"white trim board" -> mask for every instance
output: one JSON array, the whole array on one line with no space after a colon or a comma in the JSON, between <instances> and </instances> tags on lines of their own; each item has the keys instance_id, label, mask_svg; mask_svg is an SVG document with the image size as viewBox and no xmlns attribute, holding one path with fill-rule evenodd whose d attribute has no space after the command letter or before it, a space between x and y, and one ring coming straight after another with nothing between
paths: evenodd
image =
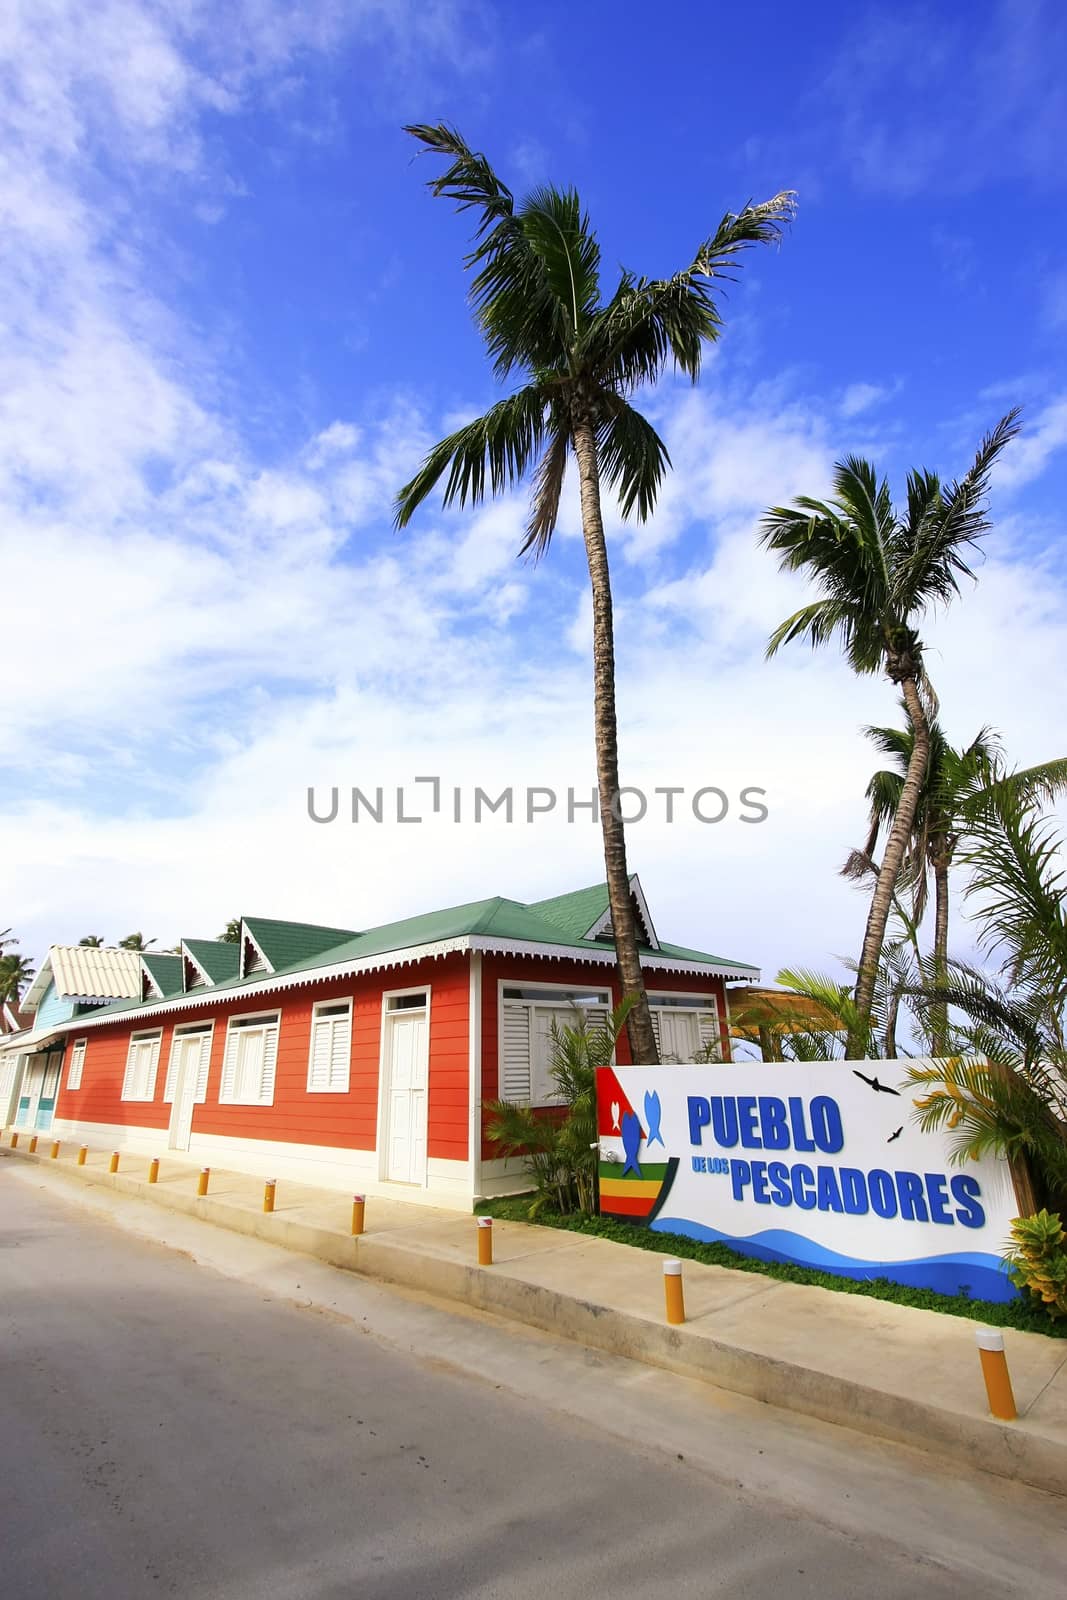
<instances>
[{"instance_id":1,"label":"white trim board","mask_svg":"<svg viewBox=\"0 0 1067 1600\"><path fill-rule=\"evenodd\" d=\"M443 958L450 954L478 952L542 958L554 961L574 962L615 967L616 959L613 947L593 949L498 938L482 935L468 935L298 972L291 972L210 989L195 989L158 1003L132 1007L110 1015L84 1016L51 1026L44 1038L87 1028L145 1022L178 1011L226 1005L249 998L253 1003L264 996L386 969L402 967ZM642 959L642 970L684 973L750 982L759 980L760 968L690 961L660 954Z\"/></svg>"}]
</instances>

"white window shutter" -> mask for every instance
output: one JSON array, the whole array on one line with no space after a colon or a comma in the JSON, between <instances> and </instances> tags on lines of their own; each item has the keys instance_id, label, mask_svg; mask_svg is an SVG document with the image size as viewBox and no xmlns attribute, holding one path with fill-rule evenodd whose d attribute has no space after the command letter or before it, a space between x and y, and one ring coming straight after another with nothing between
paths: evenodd
<instances>
[{"instance_id":1,"label":"white window shutter","mask_svg":"<svg viewBox=\"0 0 1067 1600\"><path fill-rule=\"evenodd\" d=\"M661 1027L661 1013L659 1008L650 1007L650 1016L653 1034L658 1055L662 1058Z\"/></svg>"},{"instance_id":2,"label":"white window shutter","mask_svg":"<svg viewBox=\"0 0 1067 1600\"><path fill-rule=\"evenodd\" d=\"M67 1090L78 1090L81 1085L84 1060L86 1052L86 1040L79 1040L74 1043L68 1074Z\"/></svg>"},{"instance_id":3,"label":"white window shutter","mask_svg":"<svg viewBox=\"0 0 1067 1600\"><path fill-rule=\"evenodd\" d=\"M554 1008L534 1006L532 1012L533 1060L531 1070L531 1103L536 1106L561 1104L562 1098L552 1071L554 1050L552 1033L554 1022L561 1026L570 1025L569 1020Z\"/></svg>"},{"instance_id":4,"label":"white window shutter","mask_svg":"<svg viewBox=\"0 0 1067 1600\"><path fill-rule=\"evenodd\" d=\"M502 1038L502 1057L499 1067L499 1093L501 1099L516 1104L529 1104L531 1099L531 1006L521 1003L505 1003L503 1007Z\"/></svg>"},{"instance_id":5,"label":"white window shutter","mask_svg":"<svg viewBox=\"0 0 1067 1600\"><path fill-rule=\"evenodd\" d=\"M308 1089L314 1091L326 1091L330 1086L330 1064L333 1034L333 1019L328 1017L318 1017L313 1021L312 1044Z\"/></svg>"},{"instance_id":6,"label":"white window shutter","mask_svg":"<svg viewBox=\"0 0 1067 1600\"><path fill-rule=\"evenodd\" d=\"M220 1090L220 1101L233 1102L236 1097L236 1083L238 1051L240 1040L240 1031L230 1026L227 1033Z\"/></svg>"},{"instance_id":7,"label":"white window shutter","mask_svg":"<svg viewBox=\"0 0 1067 1600\"><path fill-rule=\"evenodd\" d=\"M179 1053L182 1048L182 1036L175 1031L172 1039L164 1085L163 1100L168 1103L173 1103L176 1087L176 1081Z\"/></svg>"},{"instance_id":8,"label":"white window shutter","mask_svg":"<svg viewBox=\"0 0 1067 1600\"><path fill-rule=\"evenodd\" d=\"M206 1103L208 1079L213 1034L209 1029L201 1037L197 1074L195 1098L196 1103Z\"/></svg>"},{"instance_id":9,"label":"white window shutter","mask_svg":"<svg viewBox=\"0 0 1067 1600\"><path fill-rule=\"evenodd\" d=\"M258 1083L254 1082L252 1086L257 1102L261 1104L273 1104L278 1038L278 1025L272 1022L259 1036L260 1048L260 1065L258 1077Z\"/></svg>"},{"instance_id":10,"label":"white window shutter","mask_svg":"<svg viewBox=\"0 0 1067 1600\"><path fill-rule=\"evenodd\" d=\"M714 1010L701 1013L699 1020L701 1045L703 1049L708 1050L712 1060L721 1060L721 1036L716 1005Z\"/></svg>"}]
</instances>

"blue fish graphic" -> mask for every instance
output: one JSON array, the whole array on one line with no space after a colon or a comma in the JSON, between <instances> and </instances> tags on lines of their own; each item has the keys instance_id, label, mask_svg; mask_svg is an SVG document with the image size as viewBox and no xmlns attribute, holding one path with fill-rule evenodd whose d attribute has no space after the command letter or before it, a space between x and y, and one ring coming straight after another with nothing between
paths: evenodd
<instances>
[{"instance_id":1,"label":"blue fish graphic","mask_svg":"<svg viewBox=\"0 0 1067 1600\"><path fill-rule=\"evenodd\" d=\"M641 1123L635 1113L629 1111L623 1114L621 1125L621 1136L626 1160L620 1175L624 1177L630 1170L640 1179L642 1175L637 1156L642 1137Z\"/></svg>"},{"instance_id":2,"label":"blue fish graphic","mask_svg":"<svg viewBox=\"0 0 1067 1600\"><path fill-rule=\"evenodd\" d=\"M660 1131L661 1109L660 1098L657 1091L646 1091L644 1098L644 1108L648 1127L647 1142L649 1146L655 1142L665 1145Z\"/></svg>"}]
</instances>

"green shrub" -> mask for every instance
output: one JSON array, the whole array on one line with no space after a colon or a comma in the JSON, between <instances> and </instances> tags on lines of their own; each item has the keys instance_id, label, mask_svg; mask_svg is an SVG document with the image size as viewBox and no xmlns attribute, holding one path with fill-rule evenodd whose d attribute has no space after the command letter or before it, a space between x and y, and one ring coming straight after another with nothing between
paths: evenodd
<instances>
[{"instance_id":1,"label":"green shrub","mask_svg":"<svg viewBox=\"0 0 1067 1600\"><path fill-rule=\"evenodd\" d=\"M1039 1299L1051 1318L1067 1317L1067 1246L1061 1218L1043 1209L1032 1217L1015 1219L1011 1226L1014 1244L1005 1257L1009 1264L1009 1274L1017 1287L1026 1290Z\"/></svg>"}]
</instances>

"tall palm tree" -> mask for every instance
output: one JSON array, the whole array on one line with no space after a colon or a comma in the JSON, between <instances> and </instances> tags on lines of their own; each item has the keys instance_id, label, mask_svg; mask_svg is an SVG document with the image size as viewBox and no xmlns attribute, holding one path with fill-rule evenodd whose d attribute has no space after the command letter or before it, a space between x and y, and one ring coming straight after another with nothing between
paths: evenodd
<instances>
[{"instance_id":1,"label":"tall palm tree","mask_svg":"<svg viewBox=\"0 0 1067 1600\"><path fill-rule=\"evenodd\" d=\"M718 339L722 326L716 291L750 245L776 240L795 209L791 193L725 216L686 268L668 279L649 279L624 270L610 299L601 299L599 245L575 190L540 187L518 203L487 161L446 125L407 127L424 149L448 159L447 168L429 184L432 192L477 215L474 246L467 257L474 313L499 380L521 377L523 386L438 443L397 498L396 521L403 528L446 472L444 503L473 504L503 491L534 471L532 504L522 551L543 556L556 529L566 466L572 451L578 472L583 533L593 601L594 718L600 813L612 924L622 989L634 1001L627 1024L634 1061L656 1062L657 1054L641 972L620 805L612 598L601 502L602 481L617 493L623 515L650 516L669 458L664 442L630 401L636 390L659 380L669 361L696 382L705 346Z\"/></svg>"},{"instance_id":2,"label":"tall palm tree","mask_svg":"<svg viewBox=\"0 0 1067 1600\"><path fill-rule=\"evenodd\" d=\"M934 889L933 972L942 975L947 971L949 920L949 875L957 850L999 784L1012 785L1018 794L1053 800L1067 788L1067 759L1061 758L1026 769L1007 772L996 735L983 728L966 748L957 751L948 741L936 716L929 721L929 752L902 871L911 882L914 922L920 923L927 907L931 877ZM896 763L893 768L876 771L866 790L871 806L869 832L864 851L852 853L844 868L845 876L868 876L880 833L892 827L915 745L911 728L869 727L866 732L879 749ZM948 1051L948 1013L943 1009L933 1012L932 1048L935 1055Z\"/></svg>"},{"instance_id":3,"label":"tall palm tree","mask_svg":"<svg viewBox=\"0 0 1067 1600\"><path fill-rule=\"evenodd\" d=\"M930 753L929 715L936 710L936 699L926 673L918 625L935 604L949 602L958 591L960 576L973 576L964 557L989 528L986 505L990 471L996 458L1019 431L1018 410L1013 410L982 440L971 467L961 480L944 485L936 474L921 468L908 474L906 507L895 510L886 477L879 479L874 464L852 455L836 464L833 477L834 497L828 502L802 496L790 507L772 507L763 520L762 542L779 556L781 569L806 572L818 585L820 596L784 621L770 637L768 656L786 643L806 636L814 648L839 637L852 670L864 674L882 671L902 694L915 742L875 883L859 961L855 995L859 1024L849 1032L848 1049L858 1054L864 1043L863 1019L869 1018L878 965L893 895L904 861Z\"/></svg>"},{"instance_id":4,"label":"tall palm tree","mask_svg":"<svg viewBox=\"0 0 1067 1600\"><path fill-rule=\"evenodd\" d=\"M96 934L82 937L79 941L79 947L101 948L105 945L102 937Z\"/></svg>"},{"instance_id":5,"label":"tall palm tree","mask_svg":"<svg viewBox=\"0 0 1067 1600\"><path fill-rule=\"evenodd\" d=\"M218 937L219 942L223 942L236 944L240 942L241 918L229 919L226 925L224 933Z\"/></svg>"},{"instance_id":6,"label":"tall palm tree","mask_svg":"<svg viewBox=\"0 0 1067 1600\"><path fill-rule=\"evenodd\" d=\"M118 948L136 951L145 951L156 942L155 938L146 941L140 931L127 935L119 941Z\"/></svg>"}]
</instances>

